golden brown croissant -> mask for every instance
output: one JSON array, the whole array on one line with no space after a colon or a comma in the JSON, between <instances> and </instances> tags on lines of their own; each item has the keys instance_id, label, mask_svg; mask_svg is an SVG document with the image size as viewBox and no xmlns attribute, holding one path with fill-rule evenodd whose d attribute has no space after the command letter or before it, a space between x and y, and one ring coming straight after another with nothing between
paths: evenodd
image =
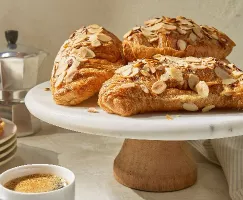
<instances>
[{"instance_id":1,"label":"golden brown croissant","mask_svg":"<svg viewBox=\"0 0 243 200\"><path fill-rule=\"evenodd\" d=\"M87 99L98 92L103 82L104 82L114 75L114 71L121 66L125 64L125 61L122 54L122 45L120 40L114 35L105 29L95 24L85 27L83 27L73 33L67 41L62 46L55 60L51 80L51 85L53 97L57 104L66 105L76 105Z\"/></svg>"},{"instance_id":2,"label":"golden brown croissant","mask_svg":"<svg viewBox=\"0 0 243 200\"><path fill-rule=\"evenodd\" d=\"M141 113L156 111L177 111L181 110L196 111L201 110L205 112L215 108L221 109L226 108L238 109L243 108L243 72L237 68L232 64L228 64L211 57L203 58L190 57L182 58L158 55L154 55L154 59L144 59L133 62L117 70L115 74L111 79L104 83L100 91L98 102L101 108L108 112L124 116L128 116Z\"/></svg>"},{"instance_id":3,"label":"golden brown croissant","mask_svg":"<svg viewBox=\"0 0 243 200\"><path fill-rule=\"evenodd\" d=\"M165 17L148 20L145 22L145 26L135 27L124 35L123 50L125 57L128 61L134 61L138 59L150 58L154 55L159 54L181 57L193 56L196 57L214 57L219 59L223 59L227 57L231 52L235 44L227 35L219 31L213 27L204 26L200 26L191 20L184 17L171 18Z\"/></svg>"}]
</instances>

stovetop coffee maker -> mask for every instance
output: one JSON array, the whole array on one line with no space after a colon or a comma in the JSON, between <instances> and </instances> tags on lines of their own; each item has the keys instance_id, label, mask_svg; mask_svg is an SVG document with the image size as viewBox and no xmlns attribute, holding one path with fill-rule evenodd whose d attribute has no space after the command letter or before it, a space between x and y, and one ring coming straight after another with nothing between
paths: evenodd
<instances>
[{"instance_id":1,"label":"stovetop coffee maker","mask_svg":"<svg viewBox=\"0 0 243 200\"><path fill-rule=\"evenodd\" d=\"M29 47L22 45L16 44L18 37L18 31L13 30L5 31L5 35L7 42L7 47L0 48L0 116L4 118L8 119L14 122L17 126L17 135L18 137L30 135L35 133L39 131L41 127L41 124L39 120L30 114L25 105L24 99L28 91L37 84L38 72L40 67L47 55L47 53L41 50L35 48Z\"/></svg>"}]
</instances>

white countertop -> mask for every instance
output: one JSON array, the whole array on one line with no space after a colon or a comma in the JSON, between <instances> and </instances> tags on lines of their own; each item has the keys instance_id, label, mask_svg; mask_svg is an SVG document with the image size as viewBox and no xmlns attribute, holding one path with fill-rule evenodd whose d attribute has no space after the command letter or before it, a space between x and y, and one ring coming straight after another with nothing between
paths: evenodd
<instances>
[{"instance_id":1,"label":"white countertop","mask_svg":"<svg viewBox=\"0 0 243 200\"><path fill-rule=\"evenodd\" d=\"M35 163L45 163L61 165L70 169L76 174L76 199L79 200L160 200L164 199L169 200L186 200L190 199L197 200L230 200L227 183L221 168L216 165L210 163L198 153L192 149L199 166L197 184L192 187L182 191L167 193L152 193L133 190L125 187L116 182L113 177L112 172L113 161L121 147L123 140L121 139L97 136L78 133L56 127L43 123L43 128L41 132L35 135L18 139L18 151L16 157L9 163L0 168L0 173L12 167L24 164Z\"/></svg>"}]
</instances>

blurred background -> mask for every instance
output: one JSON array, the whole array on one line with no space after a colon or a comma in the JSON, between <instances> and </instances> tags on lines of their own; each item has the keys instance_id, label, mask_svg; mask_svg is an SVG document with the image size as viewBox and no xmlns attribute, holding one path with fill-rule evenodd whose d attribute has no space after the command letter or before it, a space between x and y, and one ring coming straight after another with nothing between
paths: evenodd
<instances>
[{"instance_id":1,"label":"blurred background","mask_svg":"<svg viewBox=\"0 0 243 200\"><path fill-rule=\"evenodd\" d=\"M76 29L83 25L94 23L100 24L117 35L120 39L132 26L141 24L145 20L152 17L165 15L172 17L179 15L194 19L196 23L214 26L227 34L234 40L237 45L232 54L230 55L229 60L242 68L241 58L243 50L242 40L243 22L243 0L149 0L60 0L0 0L0 22L1 26L0 37L0 43L5 45L5 41L4 31L8 29L15 29L19 31L19 43L46 50L50 54L39 74L39 83L49 79L52 68L53 61L57 52L64 41Z\"/></svg>"}]
</instances>

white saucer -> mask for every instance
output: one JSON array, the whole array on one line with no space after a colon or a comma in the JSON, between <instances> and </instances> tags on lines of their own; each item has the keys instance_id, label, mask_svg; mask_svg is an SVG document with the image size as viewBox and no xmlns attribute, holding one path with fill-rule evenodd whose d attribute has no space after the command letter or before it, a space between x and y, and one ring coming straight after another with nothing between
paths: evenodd
<instances>
[{"instance_id":1,"label":"white saucer","mask_svg":"<svg viewBox=\"0 0 243 200\"><path fill-rule=\"evenodd\" d=\"M0 159L6 156L12 152L13 150L17 148L17 143L15 143L3 151L0 152Z\"/></svg>"},{"instance_id":2,"label":"white saucer","mask_svg":"<svg viewBox=\"0 0 243 200\"><path fill-rule=\"evenodd\" d=\"M0 136L0 145L6 142L12 138L16 135L17 127L14 123L6 119L2 118L2 121L6 122L5 123L3 136Z\"/></svg>"},{"instance_id":3,"label":"white saucer","mask_svg":"<svg viewBox=\"0 0 243 200\"><path fill-rule=\"evenodd\" d=\"M3 151L9 147L16 143L17 146L17 138L15 135L14 137L2 144L0 144L0 154L2 150Z\"/></svg>"},{"instance_id":4,"label":"white saucer","mask_svg":"<svg viewBox=\"0 0 243 200\"><path fill-rule=\"evenodd\" d=\"M7 163L13 159L14 158L17 151L17 146L13 151L4 157L2 158L0 158L0 166L1 166Z\"/></svg>"}]
</instances>

